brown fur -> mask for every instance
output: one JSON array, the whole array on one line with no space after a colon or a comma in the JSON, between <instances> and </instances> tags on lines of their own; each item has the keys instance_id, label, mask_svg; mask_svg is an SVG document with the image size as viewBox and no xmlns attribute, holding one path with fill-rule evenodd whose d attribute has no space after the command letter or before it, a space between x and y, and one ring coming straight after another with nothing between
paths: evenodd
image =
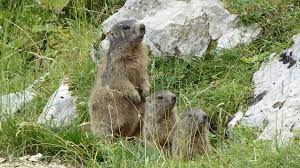
<instances>
[{"instance_id":1,"label":"brown fur","mask_svg":"<svg viewBox=\"0 0 300 168\"><path fill-rule=\"evenodd\" d=\"M177 129L173 144L173 156L186 159L190 159L195 156L200 154L204 154L210 151L210 143L208 137L208 118L207 114L200 109L188 109L183 113L181 118L177 125Z\"/></svg>"},{"instance_id":2,"label":"brown fur","mask_svg":"<svg viewBox=\"0 0 300 168\"><path fill-rule=\"evenodd\" d=\"M145 116L144 134L144 138L146 143L154 144L156 146L161 149L165 149L166 151L170 151L175 132L176 116L177 111L176 104L176 96L168 90L162 90L164 91L159 91L155 93L150 97L147 98L147 106Z\"/></svg>"},{"instance_id":3,"label":"brown fur","mask_svg":"<svg viewBox=\"0 0 300 168\"><path fill-rule=\"evenodd\" d=\"M144 24L139 24L134 20L126 20L116 24L108 34L108 38L110 42L110 46L105 56L103 61L99 67L97 72L96 83L92 91L89 104L89 108L91 123L91 129L94 135L98 136L107 135L115 137L116 136L129 137L138 135L141 123L141 117L143 117L145 110L145 98L149 92L149 88L147 72L147 53L145 48L141 42L144 34L143 30L139 28ZM124 25L129 27L129 29L123 29Z\"/></svg>"}]
</instances>

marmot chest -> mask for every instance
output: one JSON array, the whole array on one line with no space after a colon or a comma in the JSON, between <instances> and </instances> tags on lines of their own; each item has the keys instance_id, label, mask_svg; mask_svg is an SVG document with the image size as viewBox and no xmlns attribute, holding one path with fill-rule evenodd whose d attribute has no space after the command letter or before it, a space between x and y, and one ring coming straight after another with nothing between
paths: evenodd
<instances>
[{"instance_id":1,"label":"marmot chest","mask_svg":"<svg viewBox=\"0 0 300 168\"><path fill-rule=\"evenodd\" d=\"M134 59L128 58L123 60L124 62L124 70L126 75L130 82L137 86L140 85L141 81L145 78L146 67L145 63L146 64L144 60L140 59Z\"/></svg>"}]
</instances>

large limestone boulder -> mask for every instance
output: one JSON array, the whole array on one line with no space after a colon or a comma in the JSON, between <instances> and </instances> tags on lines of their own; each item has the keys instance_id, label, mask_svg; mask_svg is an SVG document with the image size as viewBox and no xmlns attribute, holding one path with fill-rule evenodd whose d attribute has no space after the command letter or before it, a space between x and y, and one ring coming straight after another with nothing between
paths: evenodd
<instances>
[{"instance_id":1,"label":"large limestone boulder","mask_svg":"<svg viewBox=\"0 0 300 168\"><path fill-rule=\"evenodd\" d=\"M241 121L242 124L247 126L256 127L263 130L258 139L267 140L274 140L274 142L278 142L278 145L284 145L287 141L295 135L292 133L300 130L300 52L300 34L293 36L294 43L292 47L280 54L272 54L267 62L263 63L258 71L254 74L253 78L254 86L255 86L254 93L255 98L252 104L248 109Z\"/></svg>"},{"instance_id":2,"label":"large limestone boulder","mask_svg":"<svg viewBox=\"0 0 300 168\"><path fill-rule=\"evenodd\" d=\"M211 40L217 40L218 44L217 45L218 48L231 48L243 43L248 43L259 35L260 29L258 26L254 25L247 27L239 27L236 22L238 16L230 14L219 0L186 0L188 1L178 0L127 0L124 6L116 13L103 22L103 33L107 33L116 22L126 19L137 19L146 24L146 33L144 42L150 49L154 55L168 55L166 56L178 55L183 57L196 56L202 56L205 52L210 44ZM105 41L101 44L104 49L108 49L108 43Z\"/></svg>"}]
</instances>

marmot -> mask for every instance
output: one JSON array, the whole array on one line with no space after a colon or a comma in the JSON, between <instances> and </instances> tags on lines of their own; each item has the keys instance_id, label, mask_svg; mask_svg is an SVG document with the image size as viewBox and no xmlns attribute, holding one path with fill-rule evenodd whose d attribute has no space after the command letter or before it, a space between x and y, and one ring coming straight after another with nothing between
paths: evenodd
<instances>
[{"instance_id":1,"label":"marmot","mask_svg":"<svg viewBox=\"0 0 300 168\"><path fill-rule=\"evenodd\" d=\"M190 159L196 155L201 154L207 153L210 149L210 143L208 137L208 115L200 109L194 108L190 109L186 109L178 121L176 133L173 144L172 150L172 154L176 157L187 159Z\"/></svg>"},{"instance_id":2,"label":"marmot","mask_svg":"<svg viewBox=\"0 0 300 168\"><path fill-rule=\"evenodd\" d=\"M155 92L152 96L146 98L146 106L145 121L143 130L144 139L146 144L151 144L156 146L160 149L171 152L171 147L175 132L176 116L177 111L176 104L176 97L173 93L168 90L163 90Z\"/></svg>"},{"instance_id":3,"label":"marmot","mask_svg":"<svg viewBox=\"0 0 300 168\"><path fill-rule=\"evenodd\" d=\"M92 91L89 102L89 111L91 123L91 131L96 136L109 135L115 137L129 137L138 135L141 123L140 117L145 113L145 98L149 92L149 85L147 73L147 51L142 42L145 32L145 25L134 20L125 20L115 24L107 35L110 44L103 61L99 66L96 79L96 83Z\"/></svg>"}]
</instances>

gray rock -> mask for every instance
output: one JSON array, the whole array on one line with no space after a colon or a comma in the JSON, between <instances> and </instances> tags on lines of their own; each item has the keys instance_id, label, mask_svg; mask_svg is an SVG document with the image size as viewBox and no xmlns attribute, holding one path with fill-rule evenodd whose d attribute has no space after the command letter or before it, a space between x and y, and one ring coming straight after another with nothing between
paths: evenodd
<instances>
[{"instance_id":1,"label":"gray rock","mask_svg":"<svg viewBox=\"0 0 300 168\"><path fill-rule=\"evenodd\" d=\"M267 62L263 63L258 71L253 75L253 81L255 86L254 93L255 98L251 106L249 107L242 120L242 124L247 126L256 127L263 130L258 139L265 140L272 140L281 146L286 144L293 136L293 131L299 131L300 121L300 62L299 64L300 56L300 34L293 36L294 45L281 54L272 54Z\"/></svg>"},{"instance_id":2,"label":"gray rock","mask_svg":"<svg viewBox=\"0 0 300 168\"><path fill-rule=\"evenodd\" d=\"M169 55L167 56L179 55L183 57L192 56L201 56L206 52L211 40L218 40L218 48L231 48L243 43L249 43L253 39L257 37L260 31L259 26L239 27L237 26L236 21L237 16L230 14L219 0L191 0L187 1L171 0L127 0L124 6L116 13L103 22L103 32L105 33L109 31L113 25L119 21L126 19L134 19L141 20L146 26L146 33L144 43L149 47L153 54L158 55ZM109 48L107 42L102 42L101 46L105 49Z\"/></svg>"},{"instance_id":3,"label":"gray rock","mask_svg":"<svg viewBox=\"0 0 300 168\"><path fill-rule=\"evenodd\" d=\"M16 111L20 109L26 104L30 102L37 96L32 87L31 85L24 90L19 92L14 93L10 93L6 95L1 96L1 103L0 105L2 110L2 114L7 114L7 115L15 113Z\"/></svg>"},{"instance_id":4,"label":"gray rock","mask_svg":"<svg viewBox=\"0 0 300 168\"><path fill-rule=\"evenodd\" d=\"M38 123L50 124L50 126L57 126L55 127L65 126L71 123L72 119L76 118L76 108L75 99L72 95L71 91L69 90L68 79L64 79L61 84L59 88L55 91L49 99L42 113L38 118Z\"/></svg>"},{"instance_id":5,"label":"gray rock","mask_svg":"<svg viewBox=\"0 0 300 168\"><path fill-rule=\"evenodd\" d=\"M218 39L217 44L217 48L222 49L228 49L233 48L239 45L240 44L248 44L260 34L261 30L261 29L257 24L253 24L253 25L247 27L243 26L238 28L233 28L224 34Z\"/></svg>"}]
</instances>

